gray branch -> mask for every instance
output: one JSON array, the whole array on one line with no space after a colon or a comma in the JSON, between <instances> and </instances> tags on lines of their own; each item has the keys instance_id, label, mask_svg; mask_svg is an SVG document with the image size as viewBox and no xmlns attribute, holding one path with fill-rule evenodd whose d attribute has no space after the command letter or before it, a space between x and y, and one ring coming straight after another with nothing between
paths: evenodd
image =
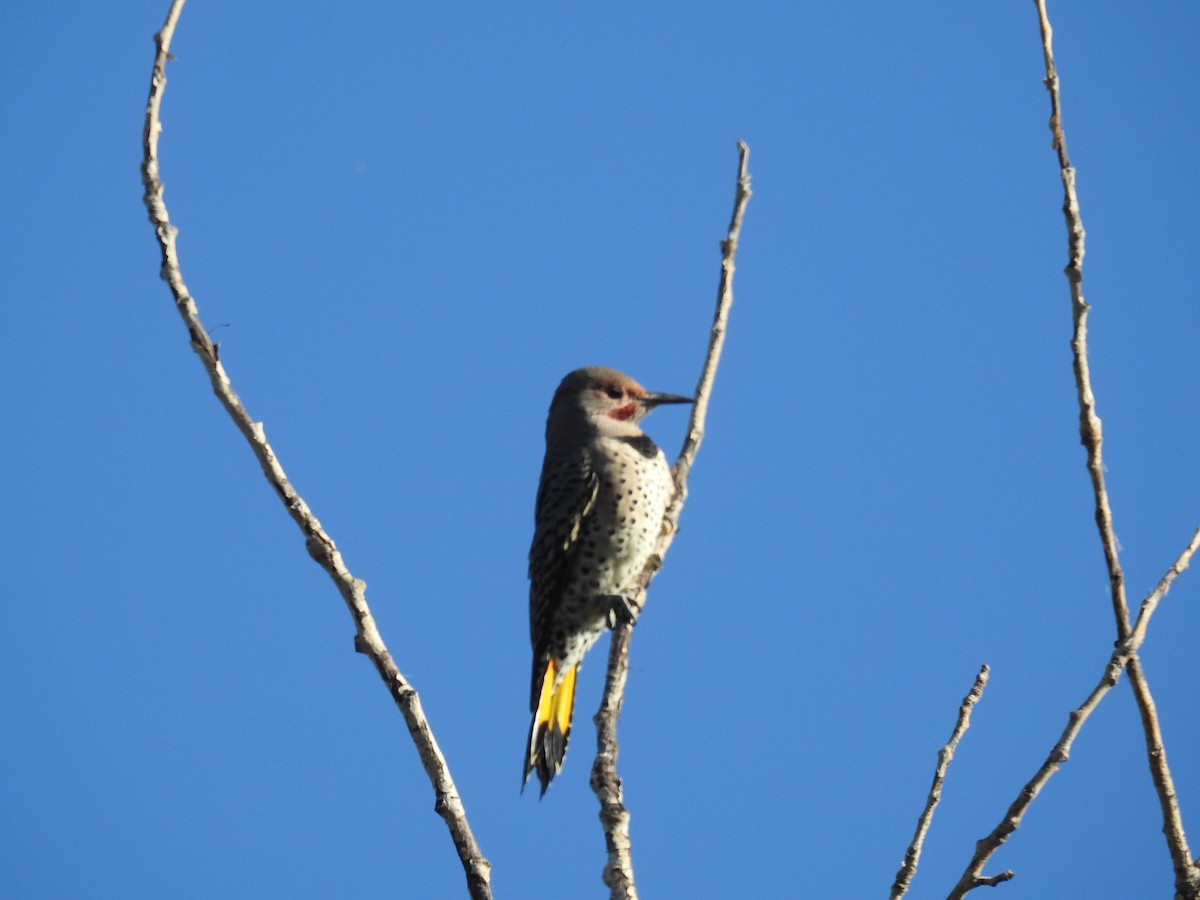
<instances>
[{"instance_id":1,"label":"gray branch","mask_svg":"<svg viewBox=\"0 0 1200 900\"><path fill-rule=\"evenodd\" d=\"M263 424L252 420L235 391L219 357L219 350L200 321L198 308L182 277L176 247L177 228L171 223L163 198L164 188L159 176L158 140L162 129L160 114L170 45L184 0L174 0L162 29L155 37L157 49L145 119L142 176L145 190L144 201L162 253L161 275L169 286L191 342L208 375L215 394L249 444L267 479L303 534L309 554L328 573L343 598L356 624L355 648L370 659L400 709L436 795L435 809L446 823L465 871L469 893L476 900L491 900L490 863L483 856L469 827L465 809L420 703L417 692L400 672L378 631L365 596L366 584L352 575L336 545L290 482L266 437Z\"/></svg>"},{"instance_id":2,"label":"gray branch","mask_svg":"<svg viewBox=\"0 0 1200 900\"><path fill-rule=\"evenodd\" d=\"M1014 877L1010 870L994 876L981 875L987 860L1019 826L1025 812L1052 775L1069 758L1070 746L1093 710L1127 670L1142 721L1151 773L1163 816L1165 834L1176 877L1176 900L1200 899L1200 868L1191 858L1183 828L1182 818L1168 765L1154 702L1137 653L1146 636L1149 619L1177 575L1186 568L1200 544L1200 529L1141 606L1136 624L1131 628L1124 579L1106 486L1102 453L1102 428L1090 379L1087 340L1087 320L1090 309L1082 290L1085 236L1076 186L1076 172L1070 163L1063 125L1060 86L1052 49L1052 31L1044 0L1034 0L1038 13L1045 70L1044 82L1051 98L1050 125L1064 192L1063 212L1067 230L1069 260L1065 270L1072 302L1074 371L1080 416L1080 436L1087 453L1087 466L1093 489L1095 518L1106 561L1118 640L1100 681L1082 705L1071 713L1066 728L1043 764L1010 807L1001 823L977 844L974 857L948 898L961 898L976 887L996 884Z\"/></svg>"},{"instance_id":3,"label":"gray branch","mask_svg":"<svg viewBox=\"0 0 1200 900\"><path fill-rule=\"evenodd\" d=\"M989 677L989 668L985 663L977 675L972 687L960 705L956 724L946 745L940 750L933 780L924 808L919 818L914 836L891 890L890 899L897 900L904 896L916 874L924 841L935 810L941 798L942 785L958 744L969 726L972 709L981 697Z\"/></svg>"},{"instance_id":4,"label":"gray branch","mask_svg":"<svg viewBox=\"0 0 1200 900\"><path fill-rule=\"evenodd\" d=\"M636 900L637 894L633 871L629 830L629 813L623 802L622 784L615 767L618 755L617 727L628 669L628 656L634 623L620 619L613 627L604 696L594 720L597 730L597 752L589 781L600 803L600 818L605 835L608 857L602 876L613 900ZM646 591L674 538L680 513L687 496L686 479L703 438L708 405L724 341L728 317L733 299L732 287L737 247L746 206L751 195L748 168L749 147L739 141L739 162L733 211L726 239L721 243L722 259L716 307L707 353L696 393L687 435L679 456L672 469L676 493L665 513L662 527L655 549L630 598L638 610L644 605Z\"/></svg>"},{"instance_id":5,"label":"gray branch","mask_svg":"<svg viewBox=\"0 0 1200 900\"><path fill-rule=\"evenodd\" d=\"M1118 547L1105 482L1102 455L1102 429L1090 380L1087 344L1087 318L1090 310L1082 291L1082 268L1085 251L1085 238L1076 186L1075 170L1071 165L1067 149L1062 115L1060 87L1052 49L1052 31L1044 0L1035 0L1038 12L1046 75L1045 83L1051 99L1052 112L1050 124L1064 190L1063 211L1068 233L1069 259L1065 272L1070 288L1074 325L1072 345L1080 418L1081 440L1087 451L1087 464L1093 487L1096 521L1108 569L1118 641L1127 641L1131 630L1123 574L1118 555ZM1130 653L1126 665L1141 719L1151 774L1160 803L1168 846L1175 872L1177 892L1193 897L1200 888L1200 875L1192 861L1173 784L1156 709L1146 676L1136 652Z\"/></svg>"},{"instance_id":6,"label":"gray branch","mask_svg":"<svg viewBox=\"0 0 1200 900\"><path fill-rule=\"evenodd\" d=\"M988 860L1020 825L1023 815L1049 779L1069 757L1071 747L1087 718L1104 697L1117 683L1130 658L1135 655L1145 639L1150 618L1178 575L1188 567L1194 554L1200 549L1200 528L1142 604L1136 626L1126 640L1119 643L1107 662L1101 680L1080 706L1070 713L1067 726L1042 765L1011 805L1002 820L988 836L977 842L976 851L961 879L948 896L948 900L959 900L976 887L994 885L1015 877L1011 869L995 876L982 876L982 869ZM1194 893L1180 895L1181 899L1194 900Z\"/></svg>"}]
</instances>

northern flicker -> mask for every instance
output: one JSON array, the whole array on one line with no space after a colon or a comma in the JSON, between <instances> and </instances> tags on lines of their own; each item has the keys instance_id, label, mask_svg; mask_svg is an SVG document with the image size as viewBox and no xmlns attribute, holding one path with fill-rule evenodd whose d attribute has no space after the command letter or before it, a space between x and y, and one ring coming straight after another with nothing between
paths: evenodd
<instances>
[{"instance_id":1,"label":"northern flicker","mask_svg":"<svg viewBox=\"0 0 1200 900\"><path fill-rule=\"evenodd\" d=\"M533 658L531 705L533 716L524 768L523 786L535 769L544 794L553 776L561 770L570 733L577 671L585 654L628 603L627 597L652 552L675 487L663 453L637 423L658 404L692 402L691 398L649 392L628 376L605 367L586 367L567 374L553 396L546 427L546 450L536 504L536 527L529 555L530 623Z\"/></svg>"}]
</instances>

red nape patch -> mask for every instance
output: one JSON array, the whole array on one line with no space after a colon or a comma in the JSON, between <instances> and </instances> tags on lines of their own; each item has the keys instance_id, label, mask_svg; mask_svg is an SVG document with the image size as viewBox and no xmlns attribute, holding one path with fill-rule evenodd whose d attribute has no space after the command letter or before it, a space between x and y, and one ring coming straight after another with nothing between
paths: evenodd
<instances>
[{"instance_id":1,"label":"red nape patch","mask_svg":"<svg viewBox=\"0 0 1200 900\"><path fill-rule=\"evenodd\" d=\"M628 420L633 416L637 409L638 404L634 402L618 408L607 414L611 417L618 420Z\"/></svg>"}]
</instances>

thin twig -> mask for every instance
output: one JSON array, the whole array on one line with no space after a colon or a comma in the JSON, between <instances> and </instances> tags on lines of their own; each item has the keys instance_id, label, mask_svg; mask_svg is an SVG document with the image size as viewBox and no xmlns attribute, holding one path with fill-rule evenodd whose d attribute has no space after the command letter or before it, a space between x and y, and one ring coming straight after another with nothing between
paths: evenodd
<instances>
[{"instance_id":1,"label":"thin twig","mask_svg":"<svg viewBox=\"0 0 1200 900\"><path fill-rule=\"evenodd\" d=\"M603 875L613 900L636 900L637 895L632 866L628 811L624 805L621 781L615 768L618 752L617 723L622 704L633 623L619 619L613 628L604 696L599 710L594 718L597 730L597 750L590 781L600 803L600 818L606 837L608 856ZM672 470L676 493L664 516L663 525L655 549L630 598L638 610L644 605L646 589L660 567L675 534L680 513L687 496L686 479L703 438L708 404L724 340L729 311L733 300L732 285L737 247L746 206L751 195L748 168L749 147L743 142L738 142L739 162L733 211L726 239L722 243L722 260L716 307L706 358L698 385L686 439Z\"/></svg>"},{"instance_id":2,"label":"thin twig","mask_svg":"<svg viewBox=\"0 0 1200 900\"><path fill-rule=\"evenodd\" d=\"M675 482L676 491L665 517L673 535L679 514L686 499L686 483L689 472L703 439L708 405L725 338L729 313L733 302L733 277L736 269L735 260L746 207L752 195L748 170L749 147L743 142L739 142L739 164L734 204L726 239L721 243L722 259L717 301L707 354L695 395L687 436L672 470ZM659 561L670 543L669 537L659 548ZM647 585L654 572L650 572L646 579Z\"/></svg>"},{"instance_id":3,"label":"thin twig","mask_svg":"<svg viewBox=\"0 0 1200 900\"><path fill-rule=\"evenodd\" d=\"M898 900L906 893L917 870L924 841L935 810L940 801L942 785L958 744L969 726L971 711L981 697L989 677L989 668L985 663L977 675L972 687L960 706L955 727L949 740L939 753L933 781L923 810L919 818L913 839L906 853L903 865L898 872L891 891L891 900Z\"/></svg>"},{"instance_id":4,"label":"thin twig","mask_svg":"<svg viewBox=\"0 0 1200 900\"><path fill-rule=\"evenodd\" d=\"M1039 16L1046 76L1044 82L1050 95L1052 112L1049 124L1053 137L1052 144L1057 153L1064 190L1063 212L1068 232L1069 260L1064 270L1070 287L1074 329L1072 346L1080 419L1081 442L1087 451L1087 465L1092 483L1095 502L1095 519L1099 530L1110 579L1111 596L1120 639L1128 634L1129 620L1123 573L1118 556L1118 546L1105 481L1102 454L1102 423L1096 411L1096 403L1090 380L1087 339L1087 321L1090 308L1082 292L1083 266L1086 233L1082 221L1076 186L1076 171L1070 164L1063 127L1059 83L1052 51L1052 32L1043 0L1035 0Z\"/></svg>"},{"instance_id":5,"label":"thin twig","mask_svg":"<svg viewBox=\"0 0 1200 900\"><path fill-rule=\"evenodd\" d=\"M1070 749L1087 718L1111 688L1118 683L1122 671L1137 652L1145 639L1150 619L1178 574L1188 567L1194 554L1200 549L1200 528L1191 540L1154 589L1142 603L1137 626L1126 640L1118 644L1107 662L1101 680L1081 705L1070 713L1067 726L1042 765L1008 809L1003 819L991 833L976 844L976 852L960 880L948 896L948 900L959 900L976 887L994 885L1015 877L1011 869L995 876L982 876L982 869L988 860L1020 825L1024 814L1050 778L1069 757ZM1193 900L1196 895L1193 887L1191 893L1179 893L1179 897Z\"/></svg>"},{"instance_id":6,"label":"thin twig","mask_svg":"<svg viewBox=\"0 0 1200 900\"><path fill-rule=\"evenodd\" d=\"M1198 528L1188 545L1160 580L1157 586L1142 602L1137 619L1127 641L1135 652L1143 643L1150 618L1178 575L1188 567L1193 556L1200 548L1200 528Z\"/></svg>"},{"instance_id":7,"label":"thin twig","mask_svg":"<svg viewBox=\"0 0 1200 900\"><path fill-rule=\"evenodd\" d=\"M158 141L161 130L160 110L166 83L165 67L170 57L169 48L184 0L174 0L162 29L155 37L157 49L145 119L143 172L144 201L160 245L162 257L161 275L168 283L194 349L202 361L216 395L250 445L266 477L304 535L309 554L330 575L352 615L356 626L355 648L371 660L402 713L436 795L435 809L446 822L464 868L470 895L478 900L491 897L489 862L483 857L469 826L463 804L422 709L418 694L398 670L378 631L365 597L366 584L351 574L335 544L289 481L265 435L263 425L250 417L232 386L214 345L199 318L198 308L182 277L176 247L177 228L171 223L163 198L163 185L159 177Z\"/></svg>"},{"instance_id":8,"label":"thin twig","mask_svg":"<svg viewBox=\"0 0 1200 900\"><path fill-rule=\"evenodd\" d=\"M1119 561L1112 514L1107 493L1101 451L1103 431L1090 381L1087 344L1087 318L1090 308L1082 294L1082 266L1085 253L1085 236L1076 188L1075 170L1070 164L1062 117L1060 89L1052 48L1052 31L1044 0L1034 0L1038 11L1046 75L1045 83L1051 99L1052 112L1050 123L1064 189L1063 210L1069 238L1069 262L1065 269L1070 288L1074 325L1072 346L1080 417L1081 440L1087 451L1087 463L1095 499L1095 517L1107 565L1118 640L1126 641L1131 630L1122 568ZM1200 881L1188 847L1153 698L1139 658L1133 652L1127 662L1131 687L1139 710L1147 751L1147 756L1164 823L1163 828L1176 877L1177 890L1196 889Z\"/></svg>"}]
</instances>

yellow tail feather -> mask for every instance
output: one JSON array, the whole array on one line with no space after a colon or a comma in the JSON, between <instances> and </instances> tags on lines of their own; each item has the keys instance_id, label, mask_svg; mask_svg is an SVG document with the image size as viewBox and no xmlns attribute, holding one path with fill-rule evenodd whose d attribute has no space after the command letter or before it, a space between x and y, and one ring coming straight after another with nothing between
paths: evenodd
<instances>
[{"instance_id":1,"label":"yellow tail feather","mask_svg":"<svg viewBox=\"0 0 1200 900\"><path fill-rule=\"evenodd\" d=\"M527 782L531 772L537 770L543 796L553 776L561 771L569 738L573 712L577 667L571 666L559 675L555 661L550 658L543 673L539 698L531 726L528 752L525 763L523 785Z\"/></svg>"}]
</instances>

